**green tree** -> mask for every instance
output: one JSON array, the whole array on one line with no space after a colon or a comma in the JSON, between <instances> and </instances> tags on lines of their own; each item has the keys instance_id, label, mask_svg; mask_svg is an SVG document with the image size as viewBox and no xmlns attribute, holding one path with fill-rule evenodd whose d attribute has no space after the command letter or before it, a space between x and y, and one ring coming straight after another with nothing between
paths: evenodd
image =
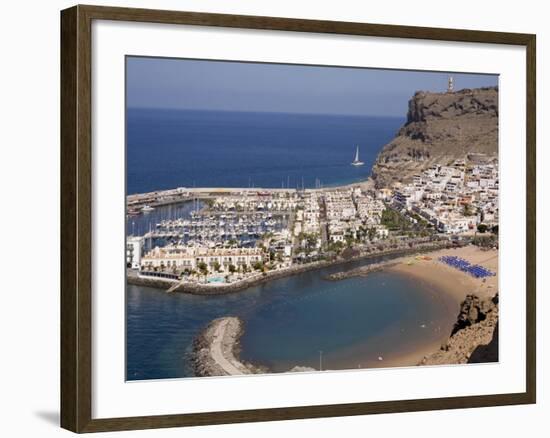
<instances>
[{"instance_id":1,"label":"green tree","mask_svg":"<svg viewBox=\"0 0 550 438\"><path fill-rule=\"evenodd\" d=\"M481 233L485 233L488 229L488 226L486 224L482 224L482 223L477 226L477 230Z\"/></svg>"},{"instance_id":2,"label":"green tree","mask_svg":"<svg viewBox=\"0 0 550 438\"><path fill-rule=\"evenodd\" d=\"M387 208L382 212L381 223L387 227L388 229L393 231L406 230L410 228L410 223L399 211Z\"/></svg>"},{"instance_id":3,"label":"green tree","mask_svg":"<svg viewBox=\"0 0 550 438\"><path fill-rule=\"evenodd\" d=\"M204 262L200 262L197 266L200 272L205 276L208 274L208 267L206 263Z\"/></svg>"},{"instance_id":4,"label":"green tree","mask_svg":"<svg viewBox=\"0 0 550 438\"><path fill-rule=\"evenodd\" d=\"M463 212L462 212L464 216L473 216L475 213L475 211L471 204L464 204L463 208Z\"/></svg>"},{"instance_id":5,"label":"green tree","mask_svg":"<svg viewBox=\"0 0 550 438\"><path fill-rule=\"evenodd\" d=\"M236 272L236 268L235 265L231 264L228 267L230 273L232 273L232 274Z\"/></svg>"},{"instance_id":6,"label":"green tree","mask_svg":"<svg viewBox=\"0 0 550 438\"><path fill-rule=\"evenodd\" d=\"M375 239L377 232L376 234L376 229L374 227L370 227L367 232L368 239L371 241L372 241Z\"/></svg>"},{"instance_id":7,"label":"green tree","mask_svg":"<svg viewBox=\"0 0 550 438\"><path fill-rule=\"evenodd\" d=\"M307 245L307 246L309 249L313 249L316 247L318 238L317 234L313 233L312 234L308 234L306 239Z\"/></svg>"},{"instance_id":8,"label":"green tree","mask_svg":"<svg viewBox=\"0 0 550 438\"><path fill-rule=\"evenodd\" d=\"M336 253L337 255L340 254L343 249L344 245L343 242L338 241L336 242L330 242L328 246L329 251Z\"/></svg>"}]
</instances>

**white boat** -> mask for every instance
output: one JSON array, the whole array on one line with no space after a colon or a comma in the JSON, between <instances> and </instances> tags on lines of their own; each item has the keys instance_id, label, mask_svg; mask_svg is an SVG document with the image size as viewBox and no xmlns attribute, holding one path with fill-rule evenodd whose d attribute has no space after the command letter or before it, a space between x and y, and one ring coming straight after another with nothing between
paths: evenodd
<instances>
[{"instance_id":1,"label":"white boat","mask_svg":"<svg viewBox=\"0 0 550 438\"><path fill-rule=\"evenodd\" d=\"M364 162L360 161L359 158L359 149L357 145L356 151L355 158L353 162L351 164L354 166L360 166L364 165Z\"/></svg>"},{"instance_id":2,"label":"white boat","mask_svg":"<svg viewBox=\"0 0 550 438\"><path fill-rule=\"evenodd\" d=\"M154 207L152 207L149 205L144 205L141 210L141 211L146 212L153 211L154 209Z\"/></svg>"}]
</instances>

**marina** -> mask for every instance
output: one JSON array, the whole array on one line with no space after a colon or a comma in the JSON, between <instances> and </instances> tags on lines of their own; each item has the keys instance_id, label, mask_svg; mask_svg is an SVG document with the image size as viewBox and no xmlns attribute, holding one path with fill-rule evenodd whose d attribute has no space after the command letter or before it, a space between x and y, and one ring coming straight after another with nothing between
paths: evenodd
<instances>
[{"instance_id":1,"label":"marina","mask_svg":"<svg viewBox=\"0 0 550 438\"><path fill-rule=\"evenodd\" d=\"M194 239L220 245L225 241L232 240L239 240L241 245L249 245L254 243L257 238L266 233L277 232L287 227L289 215L274 216L270 213L236 214L216 213L218 214L191 214L191 219L164 220L156 224L155 229L145 234L144 239L167 239L188 242Z\"/></svg>"},{"instance_id":2,"label":"marina","mask_svg":"<svg viewBox=\"0 0 550 438\"><path fill-rule=\"evenodd\" d=\"M142 244L140 251L150 251L154 248L170 245L204 246L210 248L220 248L230 246L237 246L243 248L249 248L254 247L256 243L263 235L279 235L290 226L294 214L290 211L286 212L280 211L274 213L268 212L231 212L209 211L204 202L200 201L188 201L182 203L157 207L155 214L143 214L138 217L132 216L127 217L127 229L132 231L130 235L139 237Z\"/></svg>"}]
</instances>

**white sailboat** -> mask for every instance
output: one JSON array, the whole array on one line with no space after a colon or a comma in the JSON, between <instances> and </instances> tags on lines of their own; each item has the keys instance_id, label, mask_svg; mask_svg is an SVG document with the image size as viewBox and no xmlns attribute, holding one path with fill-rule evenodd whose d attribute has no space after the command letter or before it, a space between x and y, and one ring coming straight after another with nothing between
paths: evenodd
<instances>
[{"instance_id":1,"label":"white sailboat","mask_svg":"<svg viewBox=\"0 0 550 438\"><path fill-rule=\"evenodd\" d=\"M357 145L356 151L355 158L353 162L351 164L354 166L360 166L364 165L364 162L360 161L359 158L359 149Z\"/></svg>"}]
</instances>

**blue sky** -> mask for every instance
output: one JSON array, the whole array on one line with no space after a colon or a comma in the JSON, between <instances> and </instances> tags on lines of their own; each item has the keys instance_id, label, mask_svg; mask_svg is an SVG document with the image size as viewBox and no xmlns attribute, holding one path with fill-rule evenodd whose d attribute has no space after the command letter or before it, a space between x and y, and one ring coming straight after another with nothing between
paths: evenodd
<instances>
[{"instance_id":1,"label":"blue sky","mask_svg":"<svg viewBox=\"0 0 550 438\"><path fill-rule=\"evenodd\" d=\"M395 70L251 63L160 58L127 57L127 107L208 110L253 111L394 116L405 117L408 101L416 90L435 91L444 91L447 86L448 73ZM468 74L454 74L455 89L498 85L498 75Z\"/></svg>"}]
</instances>

